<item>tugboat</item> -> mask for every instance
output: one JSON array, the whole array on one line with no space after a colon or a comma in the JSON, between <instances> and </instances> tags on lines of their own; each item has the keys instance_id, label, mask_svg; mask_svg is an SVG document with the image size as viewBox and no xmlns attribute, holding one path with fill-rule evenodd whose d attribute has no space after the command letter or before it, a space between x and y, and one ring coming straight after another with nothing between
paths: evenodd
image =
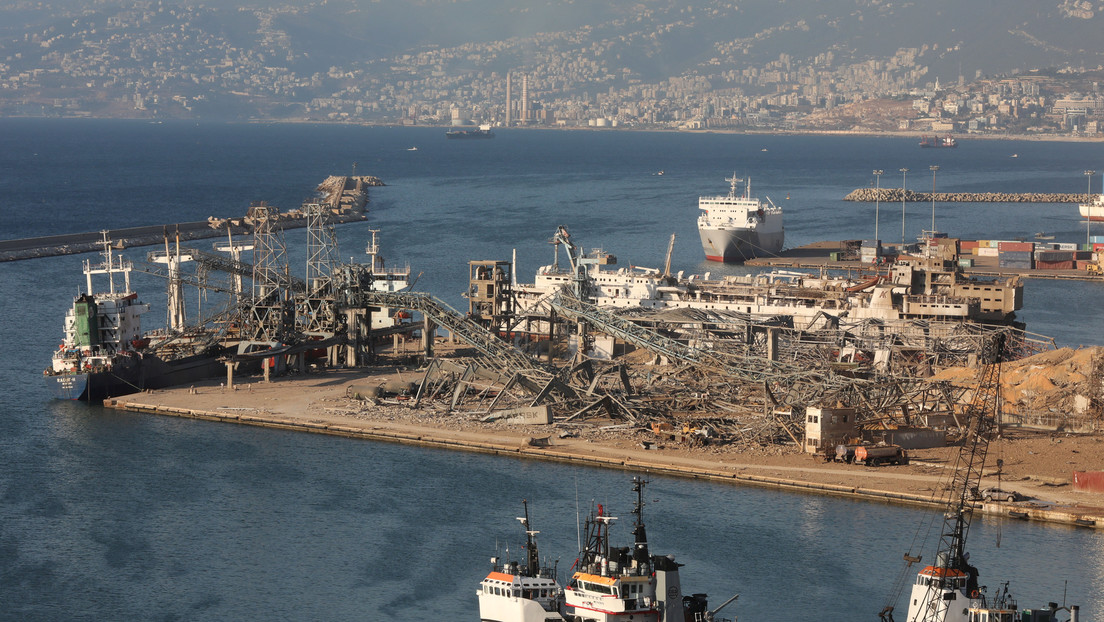
<instances>
[{"instance_id":1,"label":"tugboat","mask_svg":"<svg viewBox=\"0 0 1104 622\"><path fill-rule=\"evenodd\" d=\"M484 622L561 622L565 619L558 613L563 596L563 590L556 580L556 567L541 566L536 538L539 531L531 530L527 502L523 500L524 516L516 518L525 527L526 539L524 565L512 560L501 564L497 556L491 558L492 570L482 582L477 593L480 611L480 619Z\"/></svg>"},{"instance_id":2,"label":"tugboat","mask_svg":"<svg viewBox=\"0 0 1104 622\"><path fill-rule=\"evenodd\" d=\"M683 595L679 575L679 565L672 556L652 555L649 550L643 518L645 480L635 476L632 487L637 497L634 508L633 547L610 547L609 530L617 518L606 514L601 505L587 517L585 524L585 545L572 567L576 570L567 586L561 589L555 577L555 569L540 566L535 539L536 532L529 529L528 513L519 519L526 528L526 564L522 566L515 562L499 565L497 557L492 559L493 568L478 590L481 622L635 622L641 620L664 622L730 622L714 616L719 610L737 599L737 595L710 611L706 594Z\"/></svg>"},{"instance_id":3,"label":"tugboat","mask_svg":"<svg viewBox=\"0 0 1104 622\"><path fill-rule=\"evenodd\" d=\"M944 513L944 524L934 563L921 569L912 585L906 622L1056 622L1059 611L1068 611L1071 622L1078 622L1079 606L1060 607L1052 601L1046 608L1019 611L1017 602L1009 593L1007 582L1001 583L990 596L987 586L979 585L979 570L969 563L970 555L965 550L974 504L990 440L996 429L995 415L1000 397L999 371L1003 353L1003 337L995 337L983 354L987 356L973 400L967 407L963 426L965 433L955 466L948 504ZM899 595L894 593L878 615L885 622L893 622L893 603ZM910 551L903 556L908 565L922 561L920 556L912 556Z\"/></svg>"}]
</instances>

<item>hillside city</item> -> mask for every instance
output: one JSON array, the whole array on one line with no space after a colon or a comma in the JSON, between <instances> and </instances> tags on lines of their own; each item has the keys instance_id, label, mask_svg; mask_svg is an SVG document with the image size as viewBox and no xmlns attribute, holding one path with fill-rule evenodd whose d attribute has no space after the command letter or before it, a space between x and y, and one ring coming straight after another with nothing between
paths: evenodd
<instances>
[{"instance_id":1,"label":"hillside city","mask_svg":"<svg viewBox=\"0 0 1104 622\"><path fill-rule=\"evenodd\" d=\"M296 49L277 25L276 10L250 9L259 26L249 47L234 43L211 28L208 10L148 4L106 15L76 13L66 27L51 26L0 46L0 116L242 119L424 125L490 124L494 125L860 132L907 131L921 133L1030 134L1099 137L1104 106L1100 85L1104 68L1065 67L995 76L974 75L947 82L932 77L931 63L949 51L935 44L900 49L885 59L857 60L830 50L803 60L783 53L770 60L747 61L753 41L736 40L715 45L715 55L673 76L653 80L617 61L636 47L630 36L597 38L588 29L452 47L426 46L419 51L313 69L306 52Z\"/></svg>"}]
</instances>

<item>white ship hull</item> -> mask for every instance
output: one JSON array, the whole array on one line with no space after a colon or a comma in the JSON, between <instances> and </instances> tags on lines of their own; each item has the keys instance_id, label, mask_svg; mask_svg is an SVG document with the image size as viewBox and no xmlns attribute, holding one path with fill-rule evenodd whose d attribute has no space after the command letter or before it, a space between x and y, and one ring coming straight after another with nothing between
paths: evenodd
<instances>
[{"instance_id":1,"label":"white ship hull","mask_svg":"<svg viewBox=\"0 0 1104 622\"><path fill-rule=\"evenodd\" d=\"M1095 222L1104 222L1104 194L1096 196L1093 203L1081 204L1079 210L1081 218L1087 220Z\"/></svg>"},{"instance_id":2,"label":"white ship hull","mask_svg":"<svg viewBox=\"0 0 1104 622\"><path fill-rule=\"evenodd\" d=\"M739 262L759 256L775 255L781 251L784 241L784 232L780 228L770 231L746 228L738 229L722 229L700 228L699 231L704 254L707 260L725 262Z\"/></svg>"}]
</instances>

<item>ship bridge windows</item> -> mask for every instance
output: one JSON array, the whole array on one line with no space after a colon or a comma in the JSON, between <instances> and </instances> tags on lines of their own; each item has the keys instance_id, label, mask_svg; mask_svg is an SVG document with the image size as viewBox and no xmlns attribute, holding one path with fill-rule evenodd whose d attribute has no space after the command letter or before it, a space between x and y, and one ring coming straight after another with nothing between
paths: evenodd
<instances>
[{"instance_id":1,"label":"ship bridge windows","mask_svg":"<svg viewBox=\"0 0 1104 622\"><path fill-rule=\"evenodd\" d=\"M614 588L611 586L583 581L579 581L579 587L580 589L594 593L610 595L615 593Z\"/></svg>"}]
</instances>

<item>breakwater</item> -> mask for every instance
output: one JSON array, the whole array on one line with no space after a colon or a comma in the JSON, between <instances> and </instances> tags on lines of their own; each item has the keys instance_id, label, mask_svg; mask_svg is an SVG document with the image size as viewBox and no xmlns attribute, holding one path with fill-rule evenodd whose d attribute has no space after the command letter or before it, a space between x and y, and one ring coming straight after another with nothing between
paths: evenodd
<instances>
[{"instance_id":1,"label":"breakwater","mask_svg":"<svg viewBox=\"0 0 1104 622\"><path fill-rule=\"evenodd\" d=\"M972 193L937 193L933 195L936 202L987 202L1010 203L1090 203L1094 196L1084 193L1012 193L994 192ZM869 202L881 201L894 202L902 202L902 190L898 188L863 188L854 190L844 197L844 201ZM908 202L932 202L933 192L917 192L905 190L903 201Z\"/></svg>"},{"instance_id":2,"label":"breakwater","mask_svg":"<svg viewBox=\"0 0 1104 622\"><path fill-rule=\"evenodd\" d=\"M237 235L252 234L252 228L238 218L236 223L223 220L201 221L106 230L106 235L116 249L121 249L162 244L165 238L175 239L179 235L180 241L224 237L230 233ZM0 262L102 251L104 232L85 232L81 233L8 240L0 240ZM307 227L306 217L284 219L277 222L277 228L288 229ZM338 224L366 219L362 212L333 215L331 222Z\"/></svg>"},{"instance_id":3,"label":"breakwater","mask_svg":"<svg viewBox=\"0 0 1104 622\"><path fill-rule=\"evenodd\" d=\"M0 262L100 251L103 247L103 240L105 235L117 249L161 244L167 238L178 238L182 241L251 234L253 230L248 218L219 218L211 216L207 220L166 225L154 225L106 230L106 231L64 234L31 238L0 240ZM321 202L331 209L330 223L339 224L364 220L368 196L367 188L386 185L376 176L329 176L315 189L322 197ZM309 221L304 210L294 209L284 213L276 213L274 226L278 229L289 229L306 227Z\"/></svg>"}]
</instances>

